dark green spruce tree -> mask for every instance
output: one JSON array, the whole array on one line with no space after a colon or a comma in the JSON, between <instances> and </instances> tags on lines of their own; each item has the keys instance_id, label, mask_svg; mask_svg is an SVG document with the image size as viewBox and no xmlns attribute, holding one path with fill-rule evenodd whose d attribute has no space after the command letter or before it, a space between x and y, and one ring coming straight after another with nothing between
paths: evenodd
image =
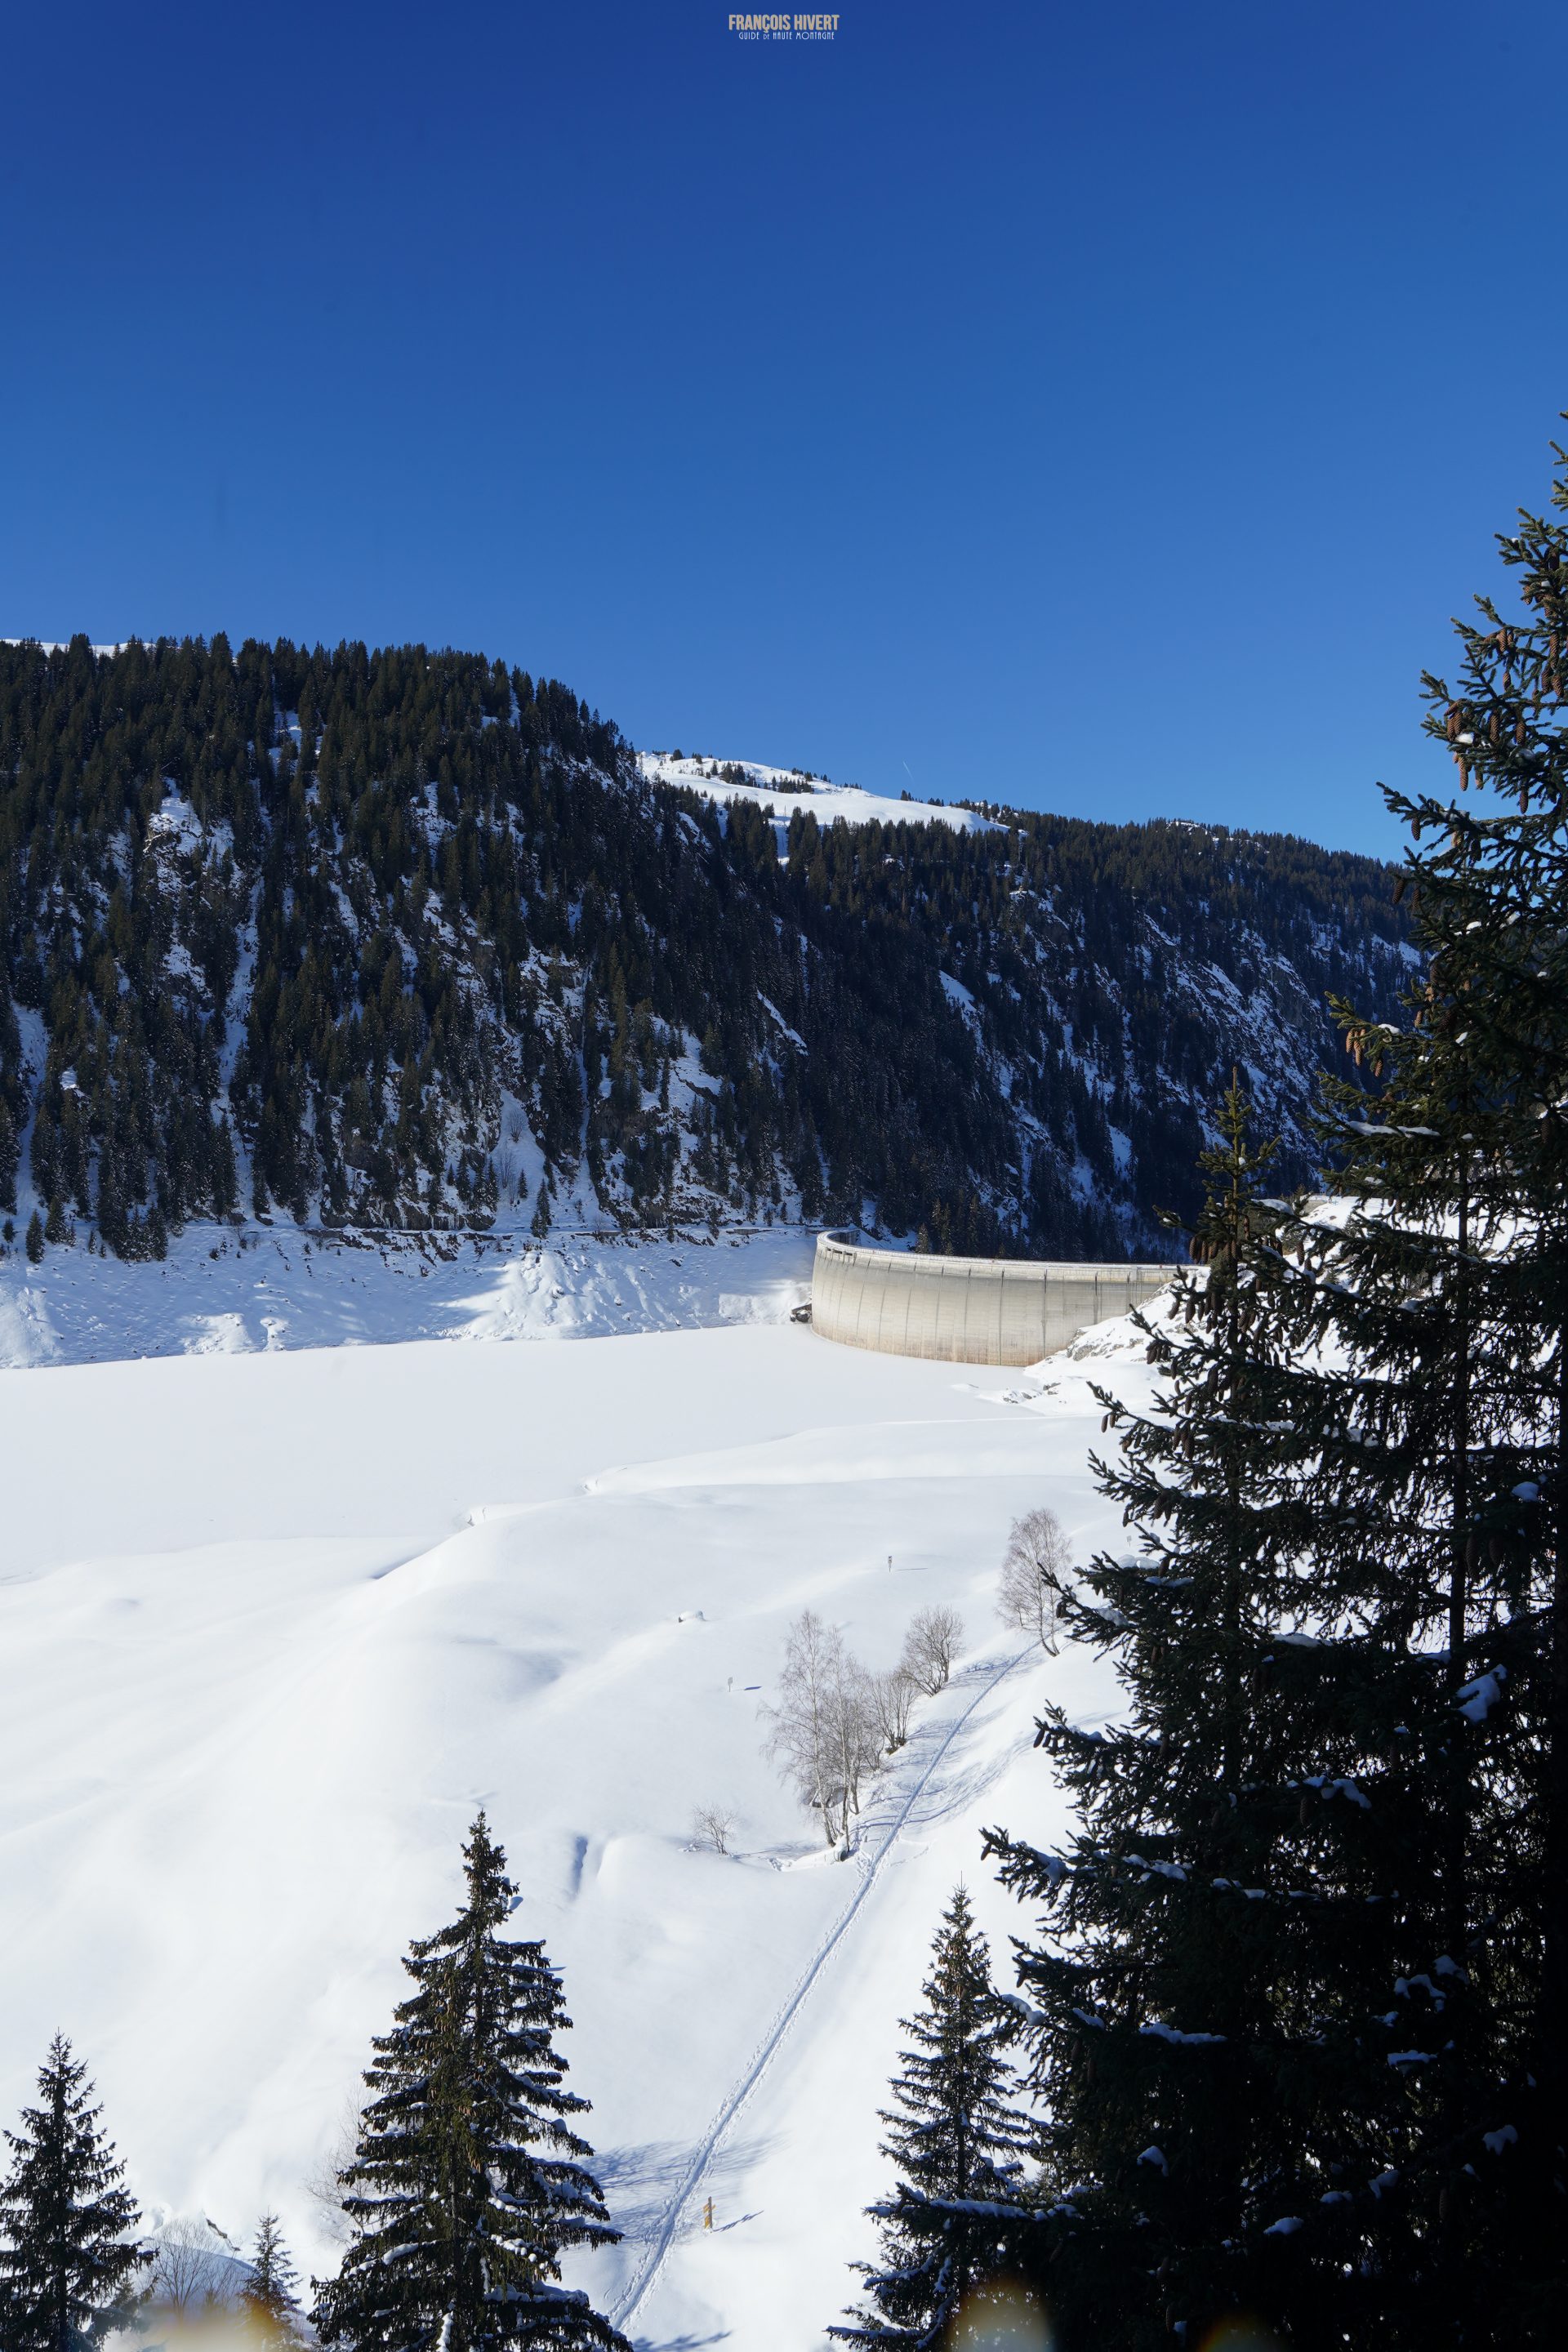
<instances>
[{"instance_id":1,"label":"dark green spruce tree","mask_svg":"<svg viewBox=\"0 0 1568 2352\"><path fill-rule=\"evenodd\" d=\"M1568 1647L1562 1582L1568 1519L1563 1447L1568 1308L1568 532L1530 515L1502 545L1522 612L1482 600L1456 688L1429 677L1429 730L1453 749L1461 795L1391 803L1413 826L1410 872L1425 966L1400 1024L1340 1012L1352 1047L1382 1089L1329 1088L1338 1198L1330 1210L1263 1203L1232 1242L1253 1298L1239 1316L1218 1259L1189 1325L1154 1341L1168 1373L1163 1406L1120 1422L1123 1459L1106 1484L1140 1532L1142 1564L1099 1562L1080 1630L1116 1650L1131 1703L1127 1727L1095 1742L1056 1719L1043 1732L1079 1801L1082 1829L1071 1852L1047 1857L999 1839L1005 1876L1048 1912L1043 1945L1026 1958L1055 2193L1034 2249L1072 2344L1149 2345L1250 2310L1287 2343L1481 2349L1543 2340L1564 2306L1568 2000ZM1239 1770L1212 1772L1216 1804L1203 1820L1203 1768L1226 1717L1242 1723ZM1227 1321L1255 1329L1242 1359L1222 1343ZM1243 1694L1240 1717L1205 1693Z\"/></svg>"},{"instance_id":2,"label":"dark green spruce tree","mask_svg":"<svg viewBox=\"0 0 1568 2352\"><path fill-rule=\"evenodd\" d=\"M1201 2336L1235 2313L1259 2313L1286 2342L1430 2343L1447 2286L1435 2133L1487 2106L1453 2042L1468 1984L1445 1909L1455 1734L1465 1727L1442 1652L1456 1462L1468 1457L1474 1413L1464 1407L1468 1310L1404 1231L1402 1268L1383 1291L1364 1280L1341 1211L1323 1226L1263 1192L1268 1160L1248 1144L1245 1103L1232 1088L1193 1250L1208 1270L1150 1347L1165 1385L1147 1415L1103 1397L1122 1444L1101 1484L1139 1533L1139 1557L1097 1562L1075 1630L1114 1652L1129 1702L1126 1726L1097 1738L1053 1717L1042 1735L1077 1799L1083 1827L1069 1853L1047 1857L999 1840L1005 1878L1052 1912L1045 1945L1023 1962L1041 2009L1036 2041L1057 2201L1045 2224L1058 2302L1071 2341L1140 2346ZM1357 1124L1370 1131L1398 1115L1355 1095Z\"/></svg>"},{"instance_id":3,"label":"dark green spruce tree","mask_svg":"<svg viewBox=\"0 0 1568 2352\"><path fill-rule=\"evenodd\" d=\"M1311 1433L1299 1424L1287 1343L1300 1268L1280 1244L1290 1213L1266 1191L1272 1150L1251 1140L1247 1100L1234 1083L1219 1115L1220 1145L1202 1157L1208 1192L1191 1244L1205 1272L1183 1277L1173 1318L1151 1331L1150 1357L1164 1377L1148 1413L1100 1393L1121 1456L1098 1475L1139 1536L1135 1553L1098 1559L1065 1612L1069 1632L1115 1658L1126 1711L1115 1727L1088 1730L1051 1709L1038 1737L1077 1806L1078 1829L1066 1852L1050 1853L993 1832L1004 1882L1041 1911L1042 1942L1020 1952L1020 1982L1034 2005L1034 2078L1045 2109L1045 2207L1027 2248L1026 2268L1055 2310L1068 2347L1145 2347L1176 2339L1195 2343L1233 2312L1253 2309L1288 2334L1298 2282L1288 2251L1304 2200L1331 2194L1402 2094L1397 2074L1374 2084L1369 2114L1345 2090L1347 2030L1325 2004L1325 1984L1357 2020L1388 1978L1386 1932L1363 1847L1368 1800L1339 1748L1327 1762L1315 1676L1298 1668L1324 1647L1321 1613L1302 1566L1310 1549ZM1332 2294L1301 2322L1310 2341L1341 2341L1349 2319Z\"/></svg>"},{"instance_id":4,"label":"dark green spruce tree","mask_svg":"<svg viewBox=\"0 0 1568 2352\"><path fill-rule=\"evenodd\" d=\"M1518 2079L1522 1874L1506 1716L1495 1707L1519 1641L1520 1554L1499 1538L1499 1510L1519 1520L1510 1492L1521 1477L1508 1341L1495 1310L1518 1237L1518 1203L1500 1179L1499 1097L1443 951L1442 921L1427 895L1419 934L1430 955L1405 1030L1345 1022L1352 1049L1383 1085L1375 1103L1351 1086L1330 1086L1327 1138L1339 1162L1335 1216L1300 1223L1288 1413L1312 1433L1308 1566L1320 1639L1289 1675L1298 1705L1318 1718L1319 1772L1352 1778L1363 1802L1358 1825L1327 1808L1313 1832L1321 1872L1331 1835L1358 1830L1368 1898L1388 1930L1384 1997L1371 1985L1358 2021L1342 1986L1323 1978L1344 2044L1346 2103L1382 2123L1328 2192L1299 2208L1289 2252L1300 2280L1325 2292L1353 2277L1357 2327L1388 2347L1445 2340L1475 2347L1515 2341L1521 2273L1502 2217L1513 2183L1510 2079Z\"/></svg>"},{"instance_id":5,"label":"dark green spruce tree","mask_svg":"<svg viewBox=\"0 0 1568 2352\"><path fill-rule=\"evenodd\" d=\"M254 2335L268 2346L283 2347L304 2342L298 2293L298 2273L287 2249L277 2215L268 2211L258 2221L248 2275L240 2291L240 2301Z\"/></svg>"},{"instance_id":6,"label":"dark green spruce tree","mask_svg":"<svg viewBox=\"0 0 1568 2352\"><path fill-rule=\"evenodd\" d=\"M1397 1566L1427 1661L1423 1712L1405 1727L1436 1814L1431 1935L1443 1961L1442 2031L1417 2039L1423 2129L1401 2168L1400 2196L1423 2215L1424 2270L1434 2324L1465 2345L1526 2339L1563 2306L1568 2187L1568 1629L1563 1585L1568 1502L1563 1452L1568 1345L1568 528L1527 513L1500 545L1517 598L1479 600L1479 621L1460 625L1457 683L1427 676L1428 732L1452 751L1459 795L1387 798L1413 832L1409 870L1427 974L1403 1027L1341 1015L1357 1055L1384 1065L1386 1094L1372 1120L1334 1090L1352 1216L1337 1248L1321 1243L1321 1328L1397 1401L1384 1446L1404 1452L1405 1481L1379 1554ZM1325 1455L1326 1486L1347 1518L1372 1492L1366 1449ZM1568 509L1568 464L1560 451L1554 505Z\"/></svg>"},{"instance_id":7,"label":"dark green spruce tree","mask_svg":"<svg viewBox=\"0 0 1568 2352\"><path fill-rule=\"evenodd\" d=\"M38 2075L38 2105L23 2110L20 2131L5 2133L13 2161L0 2192L0 2341L8 2352L85 2352L111 2331L128 2325L136 2305L134 2282L145 2257L130 2237L140 2218L136 2203L123 2184L123 2167L103 2133L84 2063L73 2058L68 2042L57 2034Z\"/></svg>"},{"instance_id":8,"label":"dark green spruce tree","mask_svg":"<svg viewBox=\"0 0 1568 2352\"><path fill-rule=\"evenodd\" d=\"M1042 2228L1068 2341L1144 2347L1252 2311L1288 2343L1500 2346L1514 2340L1532 2294L1505 2214L1509 2153L1520 2140L1507 2043L1517 2035L1521 1877L1510 1887L1509 1835L1517 1759L1489 1718L1506 1679L1520 1559L1486 1520L1521 1481L1508 1352L1483 1304L1505 1261L1506 1226L1482 1187L1485 1083L1460 1026L1437 1025L1456 1051L1430 1050L1431 983L1415 1045L1382 1038L1384 1096L1342 1092L1341 1137L1362 1152L1330 1217L1265 1199L1233 1091L1194 1250L1209 1275L1150 1351L1167 1377L1153 1413L1137 1416L1105 1396L1122 1452L1101 1483L1140 1533L1140 1559L1098 1562L1073 1629L1114 1650L1130 1704L1126 1727L1097 1738L1052 1718L1043 1735L1078 1802L1084 1828L1068 1854L1045 1857L1000 1839L1005 1878L1053 1912L1046 1944L1022 1963L1039 2006L1037 2059L1057 2200Z\"/></svg>"},{"instance_id":9,"label":"dark green spruce tree","mask_svg":"<svg viewBox=\"0 0 1568 2352\"><path fill-rule=\"evenodd\" d=\"M337 2279L320 2287L313 2316L321 2341L373 2352L488 2352L488 2347L536 2347L564 2352L601 2347L626 2352L625 2341L580 2293L558 2284L563 2253L616 2241L599 2187L583 2162L592 2152L567 2122L588 2104L562 2087L565 2065L552 2041L567 2025L559 1978L539 1943L502 1938L516 1894L481 1811L465 1845L466 1900L452 1925L414 1945L405 1963L416 1990L396 2011L393 2031L376 2040L356 2156L342 2178L354 2234Z\"/></svg>"},{"instance_id":10,"label":"dark green spruce tree","mask_svg":"<svg viewBox=\"0 0 1568 2352\"><path fill-rule=\"evenodd\" d=\"M1006 2047L1017 2032L1017 2010L992 1987L987 1944L976 1928L965 1889L956 1890L934 1944L921 2013L901 2023L912 2042L891 2085L893 2106L880 2116L889 2134L882 2147L901 2176L891 2197L868 2210L881 2231L879 2261L860 2266L867 2303L827 2333L839 2341L910 2352L935 2352L962 2305L982 2309L1013 2233L1026 2215L1021 2198L1023 2161L1033 2147L1033 2133L1016 2104L1016 2082Z\"/></svg>"}]
</instances>

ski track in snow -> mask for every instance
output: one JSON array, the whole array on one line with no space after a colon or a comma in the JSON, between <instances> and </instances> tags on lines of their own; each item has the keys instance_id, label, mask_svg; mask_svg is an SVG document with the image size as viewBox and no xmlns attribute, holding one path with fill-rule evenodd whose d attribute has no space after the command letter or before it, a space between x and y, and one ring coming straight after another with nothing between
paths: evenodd
<instances>
[{"instance_id":1,"label":"ski track in snow","mask_svg":"<svg viewBox=\"0 0 1568 2352\"><path fill-rule=\"evenodd\" d=\"M855 1921L919 1802L948 1753L984 1700L1035 1654L1032 1645L995 1665L984 1664L969 1672L980 1684L959 1715L952 1719L899 1802L890 1823L868 1860L859 1864L859 1882L849 1901L816 1949L735 2086L710 2126L668 2205L648 2253L612 2315L614 2324L624 2331L637 2315L658 2279L675 2242L681 2216L730 2132L762 2080L827 1963Z\"/></svg>"}]
</instances>

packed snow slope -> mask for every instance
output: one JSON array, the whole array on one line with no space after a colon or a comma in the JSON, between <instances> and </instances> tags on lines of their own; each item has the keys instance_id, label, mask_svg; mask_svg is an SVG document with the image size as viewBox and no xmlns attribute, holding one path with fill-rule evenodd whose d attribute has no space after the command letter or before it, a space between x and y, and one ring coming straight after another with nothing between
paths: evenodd
<instances>
[{"instance_id":1,"label":"packed snow slope","mask_svg":"<svg viewBox=\"0 0 1568 2352\"><path fill-rule=\"evenodd\" d=\"M942 1904L964 1877L998 1950L1028 1923L1002 1899L979 1858L985 1822L1048 1842L1063 1815L1031 1732L1047 1694L1093 1720L1113 1696L1082 1658L1027 1653L993 1617L998 1563L1011 1517L1042 1501L1059 1511L1081 1554L1120 1535L1086 1468L1100 1425L1088 1379L1147 1382L1141 1349L1000 1376L843 1349L787 1324L646 1333L576 1347L364 1346L0 1371L9 1534L0 1598L0 1739L7 1997L0 2038L0 2115L13 2116L57 2027L87 2056L139 2195L159 2213L205 2213L242 2242L268 2205L317 2271L334 2261L329 2210L310 2191L340 2153L371 2041L401 1995L400 1954L454 1910L462 1832L485 1805L523 1890L519 1931L542 1936L565 1976L571 2068L623 2241L574 2273L643 2347L819 2346L873 2241L861 2210L887 2181L877 2118ZM890 1663L918 1607L954 1604L966 1625L960 1668L874 1790L849 1860L832 1860L762 1751L789 1625L810 1605L873 1666ZM693 1808L717 1801L737 1816L731 1856L693 1845Z\"/></svg>"}]
</instances>

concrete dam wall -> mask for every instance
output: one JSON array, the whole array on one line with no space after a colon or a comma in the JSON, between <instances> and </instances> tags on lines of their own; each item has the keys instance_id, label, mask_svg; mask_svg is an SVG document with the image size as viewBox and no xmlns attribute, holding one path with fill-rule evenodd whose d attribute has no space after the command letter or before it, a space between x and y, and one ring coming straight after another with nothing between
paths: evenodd
<instances>
[{"instance_id":1,"label":"concrete dam wall","mask_svg":"<svg viewBox=\"0 0 1568 2352\"><path fill-rule=\"evenodd\" d=\"M862 1246L845 1232L820 1234L816 1245L811 1318L814 1328L823 1337L879 1351L961 1362L1021 1367L1065 1347L1083 1328L1142 1304L1171 1282L1177 1269L1173 1265L1113 1265L982 1259L913 1254Z\"/></svg>"}]
</instances>

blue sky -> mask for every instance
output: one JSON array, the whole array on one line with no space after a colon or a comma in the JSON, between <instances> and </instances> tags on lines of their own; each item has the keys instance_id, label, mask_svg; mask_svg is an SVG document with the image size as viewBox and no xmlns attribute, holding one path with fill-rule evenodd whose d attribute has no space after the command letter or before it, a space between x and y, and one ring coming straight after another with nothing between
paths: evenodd
<instances>
[{"instance_id":1,"label":"blue sky","mask_svg":"<svg viewBox=\"0 0 1568 2352\"><path fill-rule=\"evenodd\" d=\"M1568 13L1552 5L1325 5L849 0L833 44L743 45L707 0L489 5L109 8L12 14L0 184L0 635L247 634L468 645L567 679L640 744L795 762L875 787L991 798L1120 820L1163 814L1297 830L1341 845L1395 847L1373 785L1443 775L1417 732L1419 668L1447 660L1447 617L1495 578L1491 537L1520 503L1543 506L1568 364L1557 190Z\"/></svg>"}]
</instances>

